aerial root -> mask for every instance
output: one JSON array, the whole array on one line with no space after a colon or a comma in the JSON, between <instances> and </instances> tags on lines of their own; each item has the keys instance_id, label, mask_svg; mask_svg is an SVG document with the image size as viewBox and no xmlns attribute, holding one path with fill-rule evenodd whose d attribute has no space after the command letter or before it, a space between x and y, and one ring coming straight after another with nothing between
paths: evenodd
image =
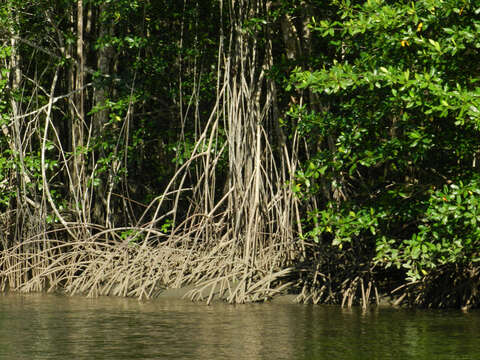
<instances>
[{"instance_id":1,"label":"aerial root","mask_svg":"<svg viewBox=\"0 0 480 360\"><path fill-rule=\"evenodd\" d=\"M287 289L291 284L282 280L290 273L291 269L282 267L281 257L270 248L270 254L262 254L254 267L244 262L244 258L232 251L234 245L232 241L222 242L212 248L201 251L174 246L180 242L186 243L185 238L153 245L122 241L112 242L111 240L103 242L97 238L83 241L63 241L52 239L32 239L0 252L0 289L24 292L58 292L91 296L104 296L108 295L130 297L142 299L155 298L166 289L189 285L193 288L186 296L191 299L211 302L214 298L233 303L239 303L266 300Z\"/></svg>"}]
</instances>

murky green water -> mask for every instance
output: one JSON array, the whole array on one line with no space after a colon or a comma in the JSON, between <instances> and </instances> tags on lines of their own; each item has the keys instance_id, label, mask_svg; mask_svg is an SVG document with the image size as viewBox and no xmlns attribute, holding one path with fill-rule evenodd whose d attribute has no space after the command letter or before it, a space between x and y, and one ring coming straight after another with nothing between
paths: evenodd
<instances>
[{"instance_id":1,"label":"murky green water","mask_svg":"<svg viewBox=\"0 0 480 360\"><path fill-rule=\"evenodd\" d=\"M374 309L365 313L359 309L347 310L336 307L266 304L236 306L217 304L209 306L182 301L165 300L143 303L130 299L109 298L87 299L83 298L40 295L10 295L0 295L0 359L73 359L284 359L480 359L480 312L465 313L457 311L409 311L389 309Z\"/></svg>"}]
</instances>

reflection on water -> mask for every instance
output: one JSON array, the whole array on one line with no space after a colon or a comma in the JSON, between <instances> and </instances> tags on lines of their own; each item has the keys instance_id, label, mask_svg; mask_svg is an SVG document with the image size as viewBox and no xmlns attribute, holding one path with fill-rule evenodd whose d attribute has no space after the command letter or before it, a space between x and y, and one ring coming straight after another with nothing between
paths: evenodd
<instances>
[{"instance_id":1,"label":"reflection on water","mask_svg":"<svg viewBox=\"0 0 480 360\"><path fill-rule=\"evenodd\" d=\"M142 303L132 299L110 298L89 299L78 297L9 294L0 296L0 359L211 359L480 359L480 312L463 313L455 311L409 311L390 309L373 309L364 313L359 309L344 310L337 307L272 304L237 305L216 304L209 306L183 301L161 300Z\"/></svg>"}]
</instances>

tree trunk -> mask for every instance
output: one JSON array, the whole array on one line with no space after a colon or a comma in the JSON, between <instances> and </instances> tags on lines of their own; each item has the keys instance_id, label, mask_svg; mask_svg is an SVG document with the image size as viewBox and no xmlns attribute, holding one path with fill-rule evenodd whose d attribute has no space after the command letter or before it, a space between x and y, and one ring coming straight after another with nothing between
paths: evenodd
<instances>
[{"instance_id":1,"label":"tree trunk","mask_svg":"<svg viewBox=\"0 0 480 360\"><path fill-rule=\"evenodd\" d=\"M71 194L73 195L74 207L79 218L89 223L89 209L84 208L86 204L83 198L85 187L85 173L83 149L84 145L84 123L85 119L84 102L84 73L85 63L83 34L84 30L83 11L83 0L77 0L77 8L76 31L77 36L76 49L76 68L74 84L73 83L74 98L71 116L72 125L71 128L71 149L73 154L71 168Z\"/></svg>"},{"instance_id":2,"label":"tree trunk","mask_svg":"<svg viewBox=\"0 0 480 360\"><path fill-rule=\"evenodd\" d=\"M103 82L103 76L110 74L110 65L113 58L113 50L110 45L100 47L97 53L97 68L100 73L100 79L98 79L98 85L94 87L93 98L94 106L103 107L106 103L109 97L108 87ZM108 225L111 221L107 218L107 197L106 174L100 174L95 176L100 176L101 180L95 189L94 198L92 206L92 220L97 223ZM92 115L92 137L94 142L99 141L103 130L109 119L109 110L104 108ZM113 24L100 21L100 15L104 12L109 10L107 4L103 3L99 6L99 13L97 17L98 37L100 39L113 34ZM95 161L106 156L101 147L96 154Z\"/></svg>"},{"instance_id":3,"label":"tree trunk","mask_svg":"<svg viewBox=\"0 0 480 360\"><path fill-rule=\"evenodd\" d=\"M9 134L8 143L14 155L17 159L16 174L16 223L14 241L21 241L23 236L23 231L24 213L27 208L27 197L26 184L30 181L25 169L23 144L21 138L21 102L18 98L20 92L21 80L22 76L20 64L21 60L18 45L18 33L16 26L19 21L19 16L17 10L10 6L10 12L13 16L12 24L10 30L11 34L10 45L11 49L10 62L10 89L11 91L10 102L12 113L13 134L9 133L8 129L4 127L4 134Z\"/></svg>"}]
</instances>

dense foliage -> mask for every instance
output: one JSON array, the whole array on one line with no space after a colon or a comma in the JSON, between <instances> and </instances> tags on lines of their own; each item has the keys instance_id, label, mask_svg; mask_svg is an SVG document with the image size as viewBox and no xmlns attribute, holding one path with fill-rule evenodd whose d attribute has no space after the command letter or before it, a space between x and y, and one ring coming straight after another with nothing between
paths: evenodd
<instances>
[{"instance_id":1,"label":"dense foliage","mask_svg":"<svg viewBox=\"0 0 480 360\"><path fill-rule=\"evenodd\" d=\"M393 266L401 270L407 281L421 283L455 268L456 273L470 272L473 279L477 274L479 238L477 233L478 164L480 112L479 68L475 60L479 55L480 8L471 1L405 1L391 2L372 0L364 2L336 1L337 11L329 18L312 18L311 27L322 40L325 54L321 67L310 71L295 69L291 80L298 89L307 89L316 94L317 103L295 107L291 114L298 119L301 133L306 136L313 153L298 176L303 188L318 197L320 205L308 213L309 229L308 235L317 242L328 241L343 249L365 247L361 254L379 271ZM415 301L445 305L448 300L444 298L427 299L419 297ZM338 191L338 196L325 196L321 186ZM457 285L450 288L456 290L461 286Z\"/></svg>"}]
</instances>

